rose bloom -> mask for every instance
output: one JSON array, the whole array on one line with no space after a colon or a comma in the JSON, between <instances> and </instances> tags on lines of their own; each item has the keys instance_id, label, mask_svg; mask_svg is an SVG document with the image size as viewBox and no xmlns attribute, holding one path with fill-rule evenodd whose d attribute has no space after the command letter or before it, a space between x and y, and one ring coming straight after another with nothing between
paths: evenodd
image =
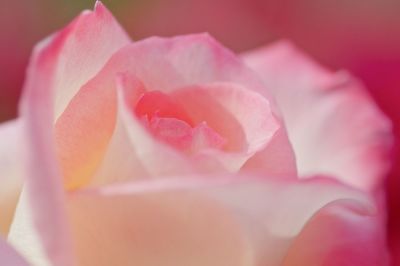
<instances>
[{"instance_id":1,"label":"rose bloom","mask_svg":"<svg viewBox=\"0 0 400 266\"><path fill-rule=\"evenodd\" d=\"M391 124L375 105L360 83L344 71L334 73L318 65L285 40L237 57L206 33L168 38L153 38L132 42L104 6L98 1L94 11L85 11L68 26L36 46L28 70L18 118L0 126L0 163L1 175L0 198L0 228L3 238L0 243L0 258L3 265L69 266L73 265L210 266L389 265L390 259L386 244L386 214L383 185L385 175L390 166Z\"/></svg>"}]
</instances>

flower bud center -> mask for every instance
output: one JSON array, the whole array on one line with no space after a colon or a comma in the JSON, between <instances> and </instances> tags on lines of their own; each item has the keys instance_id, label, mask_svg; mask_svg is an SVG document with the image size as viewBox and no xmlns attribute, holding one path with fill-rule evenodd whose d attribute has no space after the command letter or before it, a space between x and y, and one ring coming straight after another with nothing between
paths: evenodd
<instances>
[{"instance_id":1,"label":"flower bud center","mask_svg":"<svg viewBox=\"0 0 400 266\"><path fill-rule=\"evenodd\" d=\"M186 153L192 154L205 149L222 149L227 141L211 128L204 121L196 125L181 105L175 101L172 97L159 91L150 91L142 94L139 98L134 109L135 114L141 121L146 128L150 131L153 136Z\"/></svg>"}]
</instances>

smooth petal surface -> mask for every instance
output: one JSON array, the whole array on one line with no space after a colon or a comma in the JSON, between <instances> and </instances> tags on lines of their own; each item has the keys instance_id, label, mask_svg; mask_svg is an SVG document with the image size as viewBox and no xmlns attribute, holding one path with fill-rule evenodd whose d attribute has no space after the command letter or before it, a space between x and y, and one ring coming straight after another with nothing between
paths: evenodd
<instances>
[{"instance_id":1,"label":"smooth petal surface","mask_svg":"<svg viewBox=\"0 0 400 266\"><path fill-rule=\"evenodd\" d=\"M300 176L305 176L316 174L323 174L335 176L344 182L362 189L371 190L382 184L382 179L388 168L390 161L388 155L391 143L391 125L387 118L382 114L359 82L343 72L333 73L319 66L287 42L280 42L269 47L254 51L243 55L243 59L259 73L267 87L272 89L283 115L290 139L293 145Z\"/></svg>"},{"instance_id":2,"label":"smooth petal surface","mask_svg":"<svg viewBox=\"0 0 400 266\"><path fill-rule=\"evenodd\" d=\"M0 261L2 265L13 266L29 266L29 264L11 247L2 239L0 239Z\"/></svg>"},{"instance_id":3,"label":"smooth petal surface","mask_svg":"<svg viewBox=\"0 0 400 266\"><path fill-rule=\"evenodd\" d=\"M61 163L66 186L70 188L75 188L86 182L85 178L92 175L102 157L110 135L114 127L115 117L108 116L106 112L98 109L83 108L75 108L76 102L70 104L70 101L85 83L95 75L104 65L114 52L130 42L129 38L106 8L98 1L93 12L85 11L59 34L65 36L57 55L58 59L55 65L53 86L55 101L54 105L56 122L55 129L58 156ZM105 109L113 107L108 104ZM94 117L98 119L90 119Z\"/></svg>"},{"instance_id":4,"label":"smooth petal surface","mask_svg":"<svg viewBox=\"0 0 400 266\"><path fill-rule=\"evenodd\" d=\"M58 34L64 36L64 40L60 48L57 62L55 66L54 87L55 107L55 119L59 118L71 100L81 87L99 71L114 52L132 41L112 15L100 1L97 0L94 11L85 11L79 16L69 25Z\"/></svg>"},{"instance_id":5,"label":"smooth petal surface","mask_svg":"<svg viewBox=\"0 0 400 266\"><path fill-rule=\"evenodd\" d=\"M95 186L121 181L125 181L134 178L142 178L150 176L152 175L147 172L145 165L140 161L140 153L135 150L133 145L131 145L130 133L128 131L125 120L128 119L132 119L134 124L132 125L138 125L139 123L134 116L130 115L130 109L126 106L125 102L136 102L145 90L142 83L134 77L123 74L119 74L116 79L117 87L119 87L120 96L118 99L120 103L118 106L115 128L111 139L107 148L107 150L99 167L94 174L89 184ZM133 140L141 141L141 135L139 135Z\"/></svg>"},{"instance_id":6,"label":"smooth petal surface","mask_svg":"<svg viewBox=\"0 0 400 266\"><path fill-rule=\"evenodd\" d=\"M29 67L21 104L21 115L26 123L24 130L27 141L27 159L29 177L26 181L26 207L21 207L22 212L29 210L30 214L24 213L18 215L22 220L14 220L13 225L13 233L10 237L17 249L24 253L26 249L24 237L38 236L34 248L44 252L39 256L50 265L65 266L73 265L74 257L71 250L70 237L64 207L64 190L62 182L62 176L58 166L56 147L63 146L58 137L57 146L53 133L53 124L73 96L86 81L99 70L111 54L120 47L126 44L129 40L110 14L101 3L97 1L95 11L85 11L63 30L37 45L33 53ZM69 133L68 131L58 132L56 127L56 135Z\"/></svg>"},{"instance_id":7,"label":"smooth petal surface","mask_svg":"<svg viewBox=\"0 0 400 266\"><path fill-rule=\"evenodd\" d=\"M22 186L22 184L24 177L24 169L25 171L24 161L22 157L25 150L22 137L22 120L15 120L13 121L6 122L0 125L0 170L1 168L0 178L0 234L7 235L14 213Z\"/></svg>"},{"instance_id":8,"label":"smooth petal surface","mask_svg":"<svg viewBox=\"0 0 400 266\"><path fill-rule=\"evenodd\" d=\"M232 266L249 264L249 250L237 230L237 226L224 209L207 201L203 201L195 194L180 192L178 197L173 194L177 191L166 191L154 193L131 195L72 195L69 202L71 219L79 261L79 265L130 265L134 264L146 266L167 265L173 266L184 265L199 265ZM89 220L95 219L99 221L94 224ZM96 208L99 204L103 207Z\"/></svg>"},{"instance_id":9,"label":"smooth petal surface","mask_svg":"<svg viewBox=\"0 0 400 266\"><path fill-rule=\"evenodd\" d=\"M352 233L329 235L327 242L321 241L317 244L324 252L318 253L318 262L325 261L337 250L337 246L347 248L347 254L359 254L359 246L346 244L366 241L363 246L376 247L369 250L371 258L383 258L386 253L383 241L376 241L384 238L380 221L372 200L363 194L329 180L319 178L302 181L278 178L228 177L209 176L208 179L194 177L162 179L150 181L125 183L101 188L74 192L68 198L68 208L80 265L126 265L137 264L145 266L152 265L232 265L277 266L293 258L303 258L312 252L308 243L317 245L308 232L327 234L332 228L344 228ZM324 206L333 206L334 210L347 210L343 213L336 213ZM304 246L293 254L292 248L299 244ZM321 214L330 214L330 219L320 218Z\"/></svg>"},{"instance_id":10,"label":"smooth petal surface","mask_svg":"<svg viewBox=\"0 0 400 266\"><path fill-rule=\"evenodd\" d=\"M270 142L263 149L258 152L247 161L243 166L241 171L246 172L262 172L267 173L273 176L297 176L297 172L295 157L293 156L294 152L292 146L286 144L288 138L286 128L280 127L275 133Z\"/></svg>"}]
</instances>

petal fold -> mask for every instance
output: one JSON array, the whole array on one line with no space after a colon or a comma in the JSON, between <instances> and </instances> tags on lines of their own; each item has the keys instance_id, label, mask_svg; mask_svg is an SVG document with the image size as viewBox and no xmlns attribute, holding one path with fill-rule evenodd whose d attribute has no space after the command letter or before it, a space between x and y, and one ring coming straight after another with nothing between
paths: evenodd
<instances>
[{"instance_id":1,"label":"petal fold","mask_svg":"<svg viewBox=\"0 0 400 266\"><path fill-rule=\"evenodd\" d=\"M1 262L3 265L12 266L29 266L29 264L14 250L2 239L0 239L0 258Z\"/></svg>"}]
</instances>

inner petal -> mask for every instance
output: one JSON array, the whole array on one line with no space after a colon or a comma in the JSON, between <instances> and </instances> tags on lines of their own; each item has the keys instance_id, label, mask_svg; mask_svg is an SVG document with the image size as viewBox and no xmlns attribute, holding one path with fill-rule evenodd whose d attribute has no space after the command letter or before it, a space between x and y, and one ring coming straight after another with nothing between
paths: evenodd
<instances>
[{"instance_id":1,"label":"inner petal","mask_svg":"<svg viewBox=\"0 0 400 266\"><path fill-rule=\"evenodd\" d=\"M208 149L222 149L226 141L226 140L217 133L204 122L194 127L192 127L184 121L174 118L163 118L155 116L150 120L146 117L141 118L143 122L154 136L159 139L178 149L183 151L189 154L193 154L201 150Z\"/></svg>"},{"instance_id":2,"label":"inner petal","mask_svg":"<svg viewBox=\"0 0 400 266\"><path fill-rule=\"evenodd\" d=\"M64 185L66 189L76 189L86 185L90 182L92 178L102 161L114 132L117 114L117 96L115 88L111 87L101 87L105 82L102 80L93 79L81 88L68 105L56 122L54 126L55 142L57 155L62 173L64 178ZM141 81L135 78L122 75L116 77L126 84L125 95L130 102L137 102L140 96L145 92L145 88Z\"/></svg>"},{"instance_id":3,"label":"inner petal","mask_svg":"<svg viewBox=\"0 0 400 266\"><path fill-rule=\"evenodd\" d=\"M142 94L139 98L134 108L135 114L155 137L184 152L192 154L204 149L222 149L227 141L211 128L204 121L195 125L192 120L183 107L179 104L170 96L159 91L150 91Z\"/></svg>"},{"instance_id":4,"label":"inner petal","mask_svg":"<svg viewBox=\"0 0 400 266\"><path fill-rule=\"evenodd\" d=\"M135 114L139 117L147 116L151 120L154 116L163 117L175 118L184 121L189 125L193 126L193 122L182 107L177 103L169 96L159 91L150 91L143 94L138 100L135 106Z\"/></svg>"}]
</instances>

